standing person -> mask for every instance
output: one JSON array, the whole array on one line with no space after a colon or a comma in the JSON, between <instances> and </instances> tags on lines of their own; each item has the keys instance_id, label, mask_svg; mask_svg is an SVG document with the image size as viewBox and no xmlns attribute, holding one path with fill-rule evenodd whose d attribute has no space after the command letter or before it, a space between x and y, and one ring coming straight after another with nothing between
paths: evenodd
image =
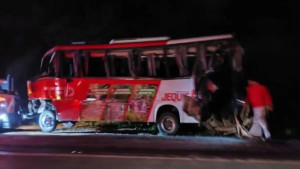
<instances>
[{"instance_id":1,"label":"standing person","mask_svg":"<svg viewBox=\"0 0 300 169\"><path fill-rule=\"evenodd\" d=\"M246 104L251 106L253 111L253 123L249 133L255 137L259 137L263 138L263 134L266 139L270 139L271 135L268 129L268 127L266 119L266 115L267 111L272 111L273 109L273 105L271 96L267 87L254 80L248 80L246 103Z\"/></svg>"}]
</instances>

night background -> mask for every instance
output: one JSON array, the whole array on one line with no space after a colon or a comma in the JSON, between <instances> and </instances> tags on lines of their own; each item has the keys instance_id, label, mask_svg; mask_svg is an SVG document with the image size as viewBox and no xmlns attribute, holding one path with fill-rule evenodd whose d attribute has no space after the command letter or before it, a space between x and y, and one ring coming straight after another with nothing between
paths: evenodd
<instances>
[{"instance_id":1,"label":"night background","mask_svg":"<svg viewBox=\"0 0 300 169\"><path fill-rule=\"evenodd\" d=\"M300 79L297 73L298 61L298 39L299 23L298 7L295 1L274 2L270 3L258 1L208 0L166 0L156 1L120 0L84 1L76 2L60 0L62 1L7 1L1 4L0 11L0 78L5 78L7 74L11 74L15 79L16 86L22 98L26 101L26 81L38 74L41 57L46 51L54 46L62 44L69 44L76 41L84 41L88 43L108 43L111 39L122 38L169 36L173 39L230 33L234 33L245 51L245 64L244 71L257 75L270 90L274 104L274 110L268 117L271 133L276 138L299 138L300 131L299 92Z\"/></svg>"}]
</instances>

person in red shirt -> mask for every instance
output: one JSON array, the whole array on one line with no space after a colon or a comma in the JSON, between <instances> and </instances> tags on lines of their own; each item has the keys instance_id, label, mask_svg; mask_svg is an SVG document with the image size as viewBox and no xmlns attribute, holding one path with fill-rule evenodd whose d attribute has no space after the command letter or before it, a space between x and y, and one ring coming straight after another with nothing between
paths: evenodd
<instances>
[{"instance_id":1,"label":"person in red shirt","mask_svg":"<svg viewBox=\"0 0 300 169\"><path fill-rule=\"evenodd\" d=\"M266 139L270 139L271 135L268 129L268 127L266 119L266 115L267 111L272 111L273 109L273 105L271 96L269 91L266 86L263 85L256 81L250 80L248 80L246 103L247 105L252 107L253 113L253 123L251 127L249 132L252 136L259 137L263 137L263 134Z\"/></svg>"}]
</instances>

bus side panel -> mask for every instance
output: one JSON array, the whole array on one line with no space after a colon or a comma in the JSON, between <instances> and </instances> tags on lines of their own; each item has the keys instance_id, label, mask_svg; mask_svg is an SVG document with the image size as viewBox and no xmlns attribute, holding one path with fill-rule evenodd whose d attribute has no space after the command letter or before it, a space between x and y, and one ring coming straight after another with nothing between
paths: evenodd
<instances>
[{"instance_id":1,"label":"bus side panel","mask_svg":"<svg viewBox=\"0 0 300 169\"><path fill-rule=\"evenodd\" d=\"M88 89L85 98L81 102L80 119L83 121L98 121L102 120L109 121L122 121L125 113L128 106L128 101L132 93L133 85L129 84L119 84L114 81L106 82L98 80L100 81L90 81L88 84Z\"/></svg>"},{"instance_id":2,"label":"bus side panel","mask_svg":"<svg viewBox=\"0 0 300 169\"><path fill-rule=\"evenodd\" d=\"M57 112L58 117L60 121L78 121L79 119L79 101L77 100L52 100L53 104Z\"/></svg>"},{"instance_id":3,"label":"bus side panel","mask_svg":"<svg viewBox=\"0 0 300 169\"><path fill-rule=\"evenodd\" d=\"M58 116L60 121L78 121L81 119L80 114L82 108L81 104L85 97L88 90L88 80L84 78L74 78L67 82L66 85L64 93L64 97L60 100L53 101L53 103L57 111Z\"/></svg>"},{"instance_id":4,"label":"bus side panel","mask_svg":"<svg viewBox=\"0 0 300 169\"><path fill-rule=\"evenodd\" d=\"M194 117L190 116L183 111L183 101L184 95L192 96L194 89L194 85L193 80L194 79L191 78L187 79L166 80L162 80L161 84L156 96L154 104L149 117L148 122L156 122L157 116L157 112L161 106L166 105L171 105L177 108L178 112L179 112L180 122L183 123L198 123L198 122Z\"/></svg>"},{"instance_id":5,"label":"bus side panel","mask_svg":"<svg viewBox=\"0 0 300 169\"><path fill-rule=\"evenodd\" d=\"M129 79L125 80L107 79L91 79L86 81L84 96L80 100L80 120L85 121L122 121L143 122L147 122L152 104L153 104L154 98L160 82L159 80L137 80Z\"/></svg>"},{"instance_id":6,"label":"bus side panel","mask_svg":"<svg viewBox=\"0 0 300 169\"><path fill-rule=\"evenodd\" d=\"M58 114L59 120L64 121L72 120L73 121L120 121L143 122L147 122L152 105L160 83L160 80L137 80L129 79L125 80L89 78L74 78L71 82L67 82L64 98L59 100L52 100Z\"/></svg>"},{"instance_id":7,"label":"bus side panel","mask_svg":"<svg viewBox=\"0 0 300 169\"><path fill-rule=\"evenodd\" d=\"M137 84L135 85L134 86L134 90L133 90L131 99L129 101L129 105L124 119L125 121L138 122L146 122L149 117L151 108L153 107L153 103L159 87L159 84Z\"/></svg>"},{"instance_id":8,"label":"bus side panel","mask_svg":"<svg viewBox=\"0 0 300 169\"><path fill-rule=\"evenodd\" d=\"M80 79L73 78L71 82L67 82L65 78L61 78L45 77L40 79L36 81L29 84L30 89L32 92L30 99L41 99L49 101L52 101L52 103L56 111L58 116L58 120L65 121L72 120L70 121L75 121L79 120L79 101L81 93L82 85L77 85L81 83Z\"/></svg>"},{"instance_id":9,"label":"bus side panel","mask_svg":"<svg viewBox=\"0 0 300 169\"><path fill-rule=\"evenodd\" d=\"M30 82L29 86L30 88L31 93L29 93L29 99L39 99L50 100L63 99L66 85L66 81L67 80L63 79L48 77L43 77L45 78L38 79L38 80L34 82Z\"/></svg>"}]
</instances>

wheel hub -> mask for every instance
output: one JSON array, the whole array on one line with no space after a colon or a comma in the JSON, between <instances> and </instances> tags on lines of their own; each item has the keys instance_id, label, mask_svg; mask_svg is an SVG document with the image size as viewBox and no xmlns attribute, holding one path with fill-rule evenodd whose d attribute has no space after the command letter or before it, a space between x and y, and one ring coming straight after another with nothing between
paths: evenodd
<instances>
[{"instance_id":1,"label":"wheel hub","mask_svg":"<svg viewBox=\"0 0 300 169\"><path fill-rule=\"evenodd\" d=\"M51 127L54 123L54 120L52 116L46 115L45 115L42 120L43 124L43 126L47 127Z\"/></svg>"},{"instance_id":2,"label":"wheel hub","mask_svg":"<svg viewBox=\"0 0 300 169\"><path fill-rule=\"evenodd\" d=\"M175 124L172 119L168 118L165 118L163 121L163 126L162 124L163 128L167 131L170 131L174 129L175 125Z\"/></svg>"}]
</instances>

